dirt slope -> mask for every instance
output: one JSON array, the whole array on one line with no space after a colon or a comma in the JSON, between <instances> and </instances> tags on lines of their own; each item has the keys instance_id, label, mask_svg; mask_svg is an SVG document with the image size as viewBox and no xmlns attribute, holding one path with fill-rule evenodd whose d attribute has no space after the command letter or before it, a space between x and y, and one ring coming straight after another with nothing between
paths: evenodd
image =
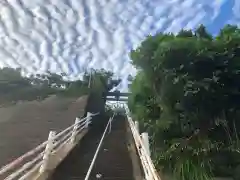
<instances>
[{"instance_id":1,"label":"dirt slope","mask_svg":"<svg viewBox=\"0 0 240 180\"><path fill-rule=\"evenodd\" d=\"M50 130L54 130L58 132L63 129L74 123L76 116L80 117L84 114L84 110L87 102L87 96L84 96L77 99L75 98L67 98L52 96L42 101L36 101L20 102L14 105L6 107L0 108L0 167L10 162L14 159L28 151L47 139Z\"/></svg>"}]
</instances>

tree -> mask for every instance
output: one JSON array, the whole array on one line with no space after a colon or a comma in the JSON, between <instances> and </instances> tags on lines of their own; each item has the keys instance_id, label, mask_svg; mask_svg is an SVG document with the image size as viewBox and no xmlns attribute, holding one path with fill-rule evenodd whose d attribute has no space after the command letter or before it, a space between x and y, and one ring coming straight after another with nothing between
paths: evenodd
<instances>
[{"instance_id":1,"label":"tree","mask_svg":"<svg viewBox=\"0 0 240 180\"><path fill-rule=\"evenodd\" d=\"M212 40L212 36L207 32L205 26L201 24L197 29L196 28L195 35L199 38L204 38L210 40Z\"/></svg>"},{"instance_id":2,"label":"tree","mask_svg":"<svg viewBox=\"0 0 240 180\"><path fill-rule=\"evenodd\" d=\"M139 70L131 85L130 91L132 92L129 98L129 107L134 117L140 121L140 125L151 134L151 143L154 150L154 156L156 157L157 165L166 163L180 180L201 179L209 179L216 167L213 163L213 152L218 154L218 151L231 153L228 149L235 151L240 148L237 144L240 130L239 114L240 106L240 70L239 61L240 53L239 49L240 41L240 31L238 27L228 25L222 29L216 38L212 37L206 30L207 29L201 24L194 33L188 30L181 30L177 35L161 33L147 38L137 49L131 52L132 64ZM193 173L189 173L189 168L192 168Z\"/></svg>"},{"instance_id":3,"label":"tree","mask_svg":"<svg viewBox=\"0 0 240 180\"><path fill-rule=\"evenodd\" d=\"M0 100L0 104L8 102L16 101L21 100L29 100L42 99L52 94L55 94L61 96L70 96L77 97L89 93L88 85L90 74L86 71L83 77L83 80L67 81L63 79L64 74L57 74L49 72L42 74L32 74L27 77L22 76L21 69L5 68L0 69L0 93L1 97ZM121 80L112 80L113 73L103 70L99 70L101 71L93 70L92 76L93 82L92 91L101 92L111 88L121 82Z\"/></svg>"},{"instance_id":4,"label":"tree","mask_svg":"<svg viewBox=\"0 0 240 180\"><path fill-rule=\"evenodd\" d=\"M195 36L191 30L186 30L182 29L177 35L177 37L195 37Z\"/></svg>"}]
</instances>

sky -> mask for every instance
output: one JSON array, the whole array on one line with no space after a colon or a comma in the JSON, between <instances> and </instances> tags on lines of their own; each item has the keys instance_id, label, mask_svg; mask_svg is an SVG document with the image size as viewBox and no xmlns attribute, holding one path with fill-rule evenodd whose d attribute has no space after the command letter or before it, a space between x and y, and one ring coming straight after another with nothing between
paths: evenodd
<instances>
[{"instance_id":1,"label":"sky","mask_svg":"<svg viewBox=\"0 0 240 180\"><path fill-rule=\"evenodd\" d=\"M127 79L128 75L135 75L136 71L130 63L129 52L140 44L144 40L147 35L153 35L159 32L171 32L175 33L182 29L194 29L200 24L204 24L211 33L215 34L226 24L240 24L240 0L130 0L0 0L0 67L6 66L15 68L22 67L25 74L32 73L42 73L48 71L56 73L66 73L69 79L73 80L80 78L85 70L92 68L98 69L102 68L114 72L115 76L124 79L118 88L126 92L128 84Z\"/></svg>"}]
</instances>

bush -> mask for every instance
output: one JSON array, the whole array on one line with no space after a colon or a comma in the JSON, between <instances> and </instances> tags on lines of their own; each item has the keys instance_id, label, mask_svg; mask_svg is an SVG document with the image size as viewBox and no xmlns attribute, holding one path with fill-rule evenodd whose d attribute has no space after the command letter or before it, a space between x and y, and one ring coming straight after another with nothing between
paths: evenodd
<instances>
[{"instance_id":1,"label":"bush","mask_svg":"<svg viewBox=\"0 0 240 180\"><path fill-rule=\"evenodd\" d=\"M140 121L140 125L144 130L148 131L151 137L151 144L156 164L159 168L163 165L169 171L175 174L179 180L198 179L211 179L219 164L214 164L212 160L213 153L218 154L227 151L231 154L240 150L239 142L240 124L239 118L240 116L240 70L239 61L240 53L239 49L240 43L240 29L236 26L227 25L220 32L218 36L214 37L209 34L202 24L195 32L183 30L176 35L160 33L154 36L150 36L135 50L131 51L131 57L133 65L139 70L137 76L134 78L130 89L132 93L128 100L129 107L135 118ZM232 161L222 165L229 168L229 163L234 168L237 164ZM239 159L239 153L235 159ZM191 173L188 168L192 168Z\"/></svg>"},{"instance_id":2,"label":"bush","mask_svg":"<svg viewBox=\"0 0 240 180\"><path fill-rule=\"evenodd\" d=\"M118 80L112 80L113 73L103 70L93 70L91 73L91 81L90 78L90 72L86 72L83 77L83 80L67 81L63 79L63 74L60 75L49 72L45 74L38 74L25 77L21 75L21 69L5 68L0 69L0 104L4 104L8 102L15 102L19 100L40 100L45 98L50 95L55 94L59 96L72 97L78 97L87 94L91 92L99 93L100 96L104 91L108 91L122 81ZM91 84L90 90L88 86L90 80Z\"/></svg>"}]
</instances>

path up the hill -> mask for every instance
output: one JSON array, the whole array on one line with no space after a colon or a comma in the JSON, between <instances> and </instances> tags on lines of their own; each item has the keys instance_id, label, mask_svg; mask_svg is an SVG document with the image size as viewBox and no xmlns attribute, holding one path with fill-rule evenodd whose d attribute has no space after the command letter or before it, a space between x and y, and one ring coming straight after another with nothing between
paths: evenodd
<instances>
[{"instance_id":1,"label":"path up the hill","mask_svg":"<svg viewBox=\"0 0 240 180\"><path fill-rule=\"evenodd\" d=\"M127 131L126 118L123 116L117 116L112 123L111 132L106 135L100 150L92 171L89 180L95 180L99 179L110 180L133 180L133 171L132 162L128 148L129 144L127 136ZM58 167L49 179L50 180L82 180L86 177L87 172L95 153L97 147L101 138L103 131L98 133L90 131L81 141L76 147Z\"/></svg>"}]
</instances>

